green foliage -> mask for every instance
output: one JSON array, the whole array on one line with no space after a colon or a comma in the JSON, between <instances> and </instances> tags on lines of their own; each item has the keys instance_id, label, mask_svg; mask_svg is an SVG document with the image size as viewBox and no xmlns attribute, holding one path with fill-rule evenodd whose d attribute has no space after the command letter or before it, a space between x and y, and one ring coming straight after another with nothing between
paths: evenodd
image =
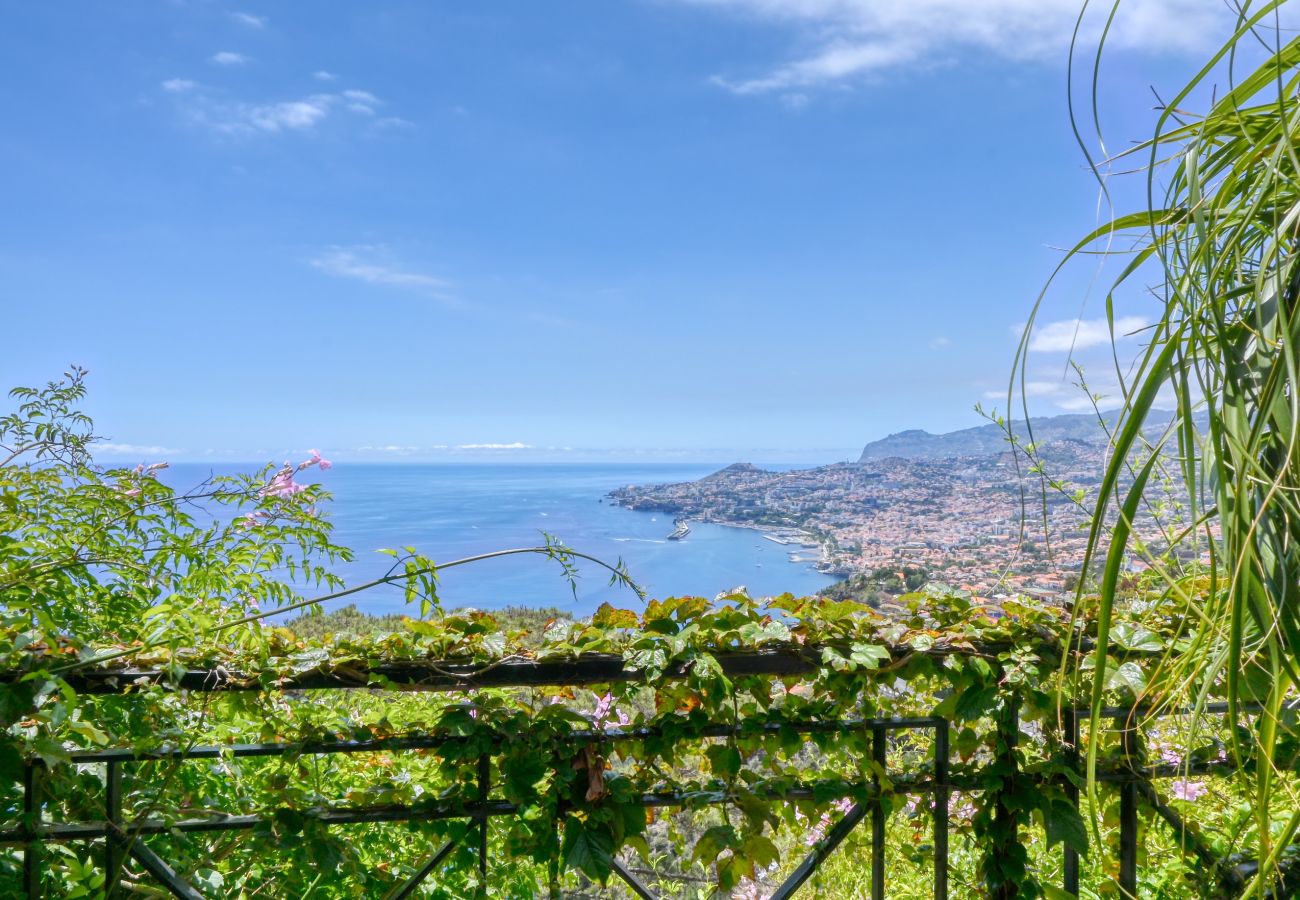
<instances>
[{"instance_id":1,"label":"green foliage","mask_svg":"<svg viewBox=\"0 0 1300 900\"><path fill-rule=\"evenodd\" d=\"M947 715L955 720L953 780L973 787L957 830L971 838L979 894L1028 898L1046 889L1037 868L1052 843L1088 849L1088 837L1066 791L1071 749L1059 739L1058 698L1073 697L1099 657L1078 647L1097 627L1086 604L1073 630L1067 612L1015 600L993 611L939 585L900 598L900 615L889 619L852 600L747 597L650 599L641 612L604 605L586 621L539 611L443 610L435 593L440 566L411 548L393 553L394 573L376 583L402 582L419 617L369 618L350 608L272 628L266 617L356 592L329 575L328 562L348 555L329 541L322 490L292 481L313 463L212 482L180 495L156 481L150 468L101 470L92 463L89 424L76 413L81 373L21 398L25 412L4 422L9 458L0 475L0 807L8 829L22 821L20 781L29 762L39 760L46 813L58 822L102 819L107 788L104 767L72 764L70 753L100 746L136 750L252 742L370 741L421 735L443 738L434 750L142 762L129 765L125 820L175 822L220 811L261 816L258 829L224 835L163 829L149 844L211 897L378 897L402 884L436 845L456 843L427 893L437 897L558 895L565 885L607 882L615 857L633 852L728 892L791 865L809 832L825 826L837 801L878 802L902 818L907 780L934 771L928 738L918 733L891 736L888 772L873 762L871 730L830 725L884 715ZM1192 633L1184 616L1138 604L1117 614L1104 698L1129 704L1161 674L1154 662ZM472 676L521 660L560 661L592 657L620 660L636 678L587 688L474 689ZM95 896L109 879L124 890L149 894L148 876L130 859L112 874L75 844L46 844L43 888L52 896ZM479 777L518 813L487 826L492 863L485 883L476 865L478 826L462 814L481 799ZM440 813L403 825L327 826L325 812L399 807ZM451 694L403 694L382 672L396 663L465 682ZM758 652L801 659L807 673L796 676L735 675L727 660ZM256 691L192 694L175 687L181 674L197 669ZM294 678L322 674L372 691L292 691ZM567 576L579 554L552 539L529 551L558 560ZM682 798L685 810L659 817L639 798L666 793ZM89 675L117 678L122 692L103 696L76 691ZM17 885L18 861L0 854L0 892ZM1089 746L1117 762L1117 734L1096 734ZM1040 857L1033 857L1023 835L1044 831ZM300 589L317 585L327 593L307 598ZM154 670L161 678L135 681L140 670Z\"/></svg>"},{"instance_id":2,"label":"green foliage","mask_svg":"<svg viewBox=\"0 0 1300 900\"><path fill-rule=\"evenodd\" d=\"M1151 290L1163 311L1142 335L1146 345L1131 371L1117 364L1122 404L1094 512L1085 571L1096 565L1100 598L1096 607L1099 637L1091 689L1095 728L1105 693L1122 683L1157 705L1201 704L1221 681L1237 716L1243 703L1265 703L1265 719L1274 724L1300 681L1300 606L1292 601L1300 568L1300 421L1296 405L1300 360L1293 350L1300 333L1300 271L1295 214L1300 205L1300 118L1295 114L1300 71L1300 40L1283 26L1282 0L1238 4L1235 31L1183 87L1162 102L1152 137L1094 168L1108 197L1105 176L1112 166L1140 172L1148 208L1116 215L1077 244L1068 257L1122 254L1124 264L1106 299L1106 313L1113 326L1115 301L1127 290ZM1190 615L1196 624L1168 661L1164 678L1152 679L1107 659L1118 629L1127 568L1133 556L1146 559L1160 579L1164 601ZM1275 808L1288 812L1277 851L1300 831L1300 797L1291 785L1262 771L1255 785L1255 814L1267 857ZM1172 511L1186 526L1165 533L1165 552L1153 555L1133 526L1139 515L1167 516ZM1146 422L1154 407L1171 399L1177 411L1163 434L1148 434ZM1254 731L1266 756L1287 738L1280 723ZM1181 483L1180 498L1170 510L1161 495L1170 470ZM1019 372L1023 375L1032 319L1021 346ZM1089 754L1090 772L1098 765L1095 746ZM1094 56L1094 84L1102 55Z\"/></svg>"}]
</instances>

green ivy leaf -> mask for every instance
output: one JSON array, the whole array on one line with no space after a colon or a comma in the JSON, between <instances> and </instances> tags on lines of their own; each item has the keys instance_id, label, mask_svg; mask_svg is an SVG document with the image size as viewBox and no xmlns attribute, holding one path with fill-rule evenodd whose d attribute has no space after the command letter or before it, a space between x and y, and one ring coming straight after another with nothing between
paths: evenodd
<instances>
[{"instance_id":1,"label":"green ivy leaf","mask_svg":"<svg viewBox=\"0 0 1300 900\"><path fill-rule=\"evenodd\" d=\"M742 757L738 750L729 745L722 744L708 747L706 753L712 772L723 780L731 780L739 773L742 762Z\"/></svg>"},{"instance_id":2,"label":"green ivy leaf","mask_svg":"<svg viewBox=\"0 0 1300 900\"><path fill-rule=\"evenodd\" d=\"M1041 805L1049 847L1061 842L1082 855L1086 855L1089 847L1087 828L1078 810L1073 803L1064 798L1054 797Z\"/></svg>"},{"instance_id":3,"label":"green ivy leaf","mask_svg":"<svg viewBox=\"0 0 1300 900\"><path fill-rule=\"evenodd\" d=\"M612 871L614 841L609 833L579 819L571 817L565 821L562 854L566 867L579 870L591 878L603 884Z\"/></svg>"}]
</instances>

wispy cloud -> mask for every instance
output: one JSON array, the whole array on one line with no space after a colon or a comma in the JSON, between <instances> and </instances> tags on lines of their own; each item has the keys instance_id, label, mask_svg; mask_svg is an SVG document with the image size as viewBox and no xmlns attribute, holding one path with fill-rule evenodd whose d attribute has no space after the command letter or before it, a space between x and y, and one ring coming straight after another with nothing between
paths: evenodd
<instances>
[{"instance_id":1,"label":"wispy cloud","mask_svg":"<svg viewBox=\"0 0 1300 900\"><path fill-rule=\"evenodd\" d=\"M1093 319L1073 319L1058 321L1035 327L1030 339L1029 348L1030 352L1068 352L1080 350L1111 343L1111 325L1106 318ZM1134 316L1120 316L1113 321L1114 335L1117 340L1132 336L1148 326L1147 320ZM1011 329L1017 336L1023 332L1023 326Z\"/></svg>"},{"instance_id":2,"label":"wispy cloud","mask_svg":"<svg viewBox=\"0 0 1300 900\"><path fill-rule=\"evenodd\" d=\"M337 80L338 76L326 70L318 70L313 73L313 78L319 81L326 82L332 82Z\"/></svg>"},{"instance_id":3,"label":"wispy cloud","mask_svg":"<svg viewBox=\"0 0 1300 900\"><path fill-rule=\"evenodd\" d=\"M113 456L122 456L135 458L171 456L183 453L183 450L155 445L142 445L127 443L117 443L110 442L95 444L96 453Z\"/></svg>"},{"instance_id":4,"label":"wispy cloud","mask_svg":"<svg viewBox=\"0 0 1300 900\"><path fill-rule=\"evenodd\" d=\"M951 345L953 340L946 336L937 336L928 342L928 347L933 350L943 349Z\"/></svg>"},{"instance_id":5,"label":"wispy cloud","mask_svg":"<svg viewBox=\"0 0 1300 900\"><path fill-rule=\"evenodd\" d=\"M812 0L678 0L693 5L732 11L747 18L792 29L795 42L813 49L790 61L779 63L760 74L717 77L716 82L739 94L794 91L886 72L950 62L964 53L990 54L1009 60L1059 59L1066 50L1080 9L1077 0ZM1139 47L1148 51L1183 51L1200 49L1231 20L1225 4L1193 0L1131 0L1121 5L1109 41L1111 47ZM1104 14L1086 20L1084 42L1091 41L1104 21Z\"/></svg>"},{"instance_id":6,"label":"wispy cloud","mask_svg":"<svg viewBox=\"0 0 1300 900\"><path fill-rule=\"evenodd\" d=\"M250 102L226 99L221 92L187 79L173 78L162 83L162 89L176 98L176 108L190 123L224 136L235 137L310 131L331 118L354 119L363 115L371 127L389 127L387 119L372 121L376 108L384 102L370 92L356 90L311 94L295 99L266 102Z\"/></svg>"},{"instance_id":7,"label":"wispy cloud","mask_svg":"<svg viewBox=\"0 0 1300 900\"><path fill-rule=\"evenodd\" d=\"M312 266L328 276L360 281L371 284L414 290L425 293L449 304L460 305L461 301L449 295L450 284L442 279L406 268L392 261L388 249L379 245L363 245L348 247L340 246L332 247L309 261Z\"/></svg>"},{"instance_id":8,"label":"wispy cloud","mask_svg":"<svg viewBox=\"0 0 1300 900\"><path fill-rule=\"evenodd\" d=\"M532 445L527 444L520 442L514 442L510 443L475 443L458 445L455 449L462 450L521 450L534 449Z\"/></svg>"},{"instance_id":9,"label":"wispy cloud","mask_svg":"<svg viewBox=\"0 0 1300 900\"><path fill-rule=\"evenodd\" d=\"M266 17L237 11L229 13L230 18L234 21L249 28L256 29L261 29L265 27L267 23Z\"/></svg>"},{"instance_id":10,"label":"wispy cloud","mask_svg":"<svg viewBox=\"0 0 1300 900\"><path fill-rule=\"evenodd\" d=\"M209 61L215 64L225 66L238 66L246 64L249 60L244 54L232 51L219 51L209 58Z\"/></svg>"},{"instance_id":11,"label":"wispy cloud","mask_svg":"<svg viewBox=\"0 0 1300 900\"><path fill-rule=\"evenodd\" d=\"M346 90L341 93L343 98L347 103L347 107L350 111L366 115L375 115L375 107L383 103L375 95L367 91L359 90Z\"/></svg>"},{"instance_id":12,"label":"wispy cloud","mask_svg":"<svg viewBox=\"0 0 1300 900\"><path fill-rule=\"evenodd\" d=\"M1093 408L1094 398L1077 384L1063 379L1053 380L1028 380L1023 386L1023 396L1029 400L1045 401L1057 409L1070 412L1086 411ZM1109 383L1100 389L1095 385L1090 384L1088 389L1101 396L1097 402L1103 409L1112 404L1119 392L1117 384ZM1007 396L1006 389L985 391L984 399L996 401L1005 401ZM1017 384L1017 395L1021 394L1021 386Z\"/></svg>"}]
</instances>

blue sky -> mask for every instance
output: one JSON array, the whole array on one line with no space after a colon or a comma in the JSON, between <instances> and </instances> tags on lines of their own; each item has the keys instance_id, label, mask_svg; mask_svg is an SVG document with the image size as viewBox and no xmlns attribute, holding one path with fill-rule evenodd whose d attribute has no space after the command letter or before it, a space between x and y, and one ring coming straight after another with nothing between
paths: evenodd
<instances>
[{"instance_id":1,"label":"blue sky","mask_svg":"<svg viewBox=\"0 0 1300 900\"><path fill-rule=\"evenodd\" d=\"M1064 59L1077 5L1071 0L693 0L311 3L126 0L119 3L26 4L9 9L0 38L0 181L8 214L0 220L0 296L7 333L0 372L4 385L39 383L74 361L91 369L91 410L120 458L263 459L318 446L339 459L589 458L836 459L893 430L978 425L971 405L1006 386L1016 334L1063 245L1094 224L1098 194L1068 127ZM1126 4L1102 83L1107 132L1120 144L1149 132L1153 85L1173 88L1227 25L1211 0L1135 0ZM1070 272L1051 297L1030 372L1041 411L1072 409L1078 398L1062 378L1070 342L1106 388L1093 321L1103 313L1085 271ZM1122 312L1135 328L1151 317L1150 301L1134 296Z\"/></svg>"}]
</instances>

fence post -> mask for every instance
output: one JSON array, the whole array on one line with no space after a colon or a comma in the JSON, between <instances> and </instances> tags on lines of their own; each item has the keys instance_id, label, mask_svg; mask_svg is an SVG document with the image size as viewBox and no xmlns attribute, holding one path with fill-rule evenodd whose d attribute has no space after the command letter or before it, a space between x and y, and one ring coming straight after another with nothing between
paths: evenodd
<instances>
[{"instance_id":1,"label":"fence post","mask_svg":"<svg viewBox=\"0 0 1300 900\"><path fill-rule=\"evenodd\" d=\"M23 897L29 900L37 900L41 897L40 870L40 844L36 839L41 813L39 762L29 759L25 765L23 779L23 794L24 812L23 827L26 834L23 858Z\"/></svg>"},{"instance_id":2,"label":"fence post","mask_svg":"<svg viewBox=\"0 0 1300 900\"><path fill-rule=\"evenodd\" d=\"M950 745L949 722L944 718L936 724L934 743L934 776L936 784L932 816L934 835L934 900L948 900L948 856L949 804L950 792L948 788Z\"/></svg>"},{"instance_id":3,"label":"fence post","mask_svg":"<svg viewBox=\"0 0 1300 900\"><path fill-rule=\"evenodd\" d=\"M1079 749L1080 733L1077 710L1071 708L1064 711L1065 739L1067 743L1066 758L1073 774L1079 774L1080 766L1080 756ZM1066 892L1077 896L1079 891L1079 853L1066 841L1063 845L1063 886ZM1079 806L1079 790L1073 779L1067 779L1065 789L1067 797L1077 810Z\"/></svg>"},{"instance_id":4,"label":"fence post","mask_svg":"<svg viewBox=\"0 0 1300 900\"><path fill-rule=\"evenodd\" d=\"M1136 768L1141 765L1143 753L1139 734L1130 714L1124 721L1121 737L1125 771L1125 777L1120 786L1120 862L1118 880L1121 896L1133 900L1137 898L1137 865L1139 834L1138 809L1138 788Z\"/></svg>"},{"instance_id":5,"label":"fence post","mask_svg":"<svg viewBox=\"0 0 1300 900\"><path fill-rule=\"evenodd\" d=\"M488 816L483 816L480 827L478 853L478 862L481 879L481 885L486 885L486 878L488 867L488 834L489 820ZM488 800L490 785L490 757L487 753L478 758L478 799L480 803L484 803Z\"/></svg>"},{"instance_id":6,"label":"fence post","mask_svg":"<svg viewBox=\"0 0 1300 900\"><path fill-rule=\"evenodd\" d=\"M117 832L121 822L122 790L122 778L121 763L111 760L106 763L105 803L106 819L110 826L110 830L105 839L105 899L112 900L117 894L117 884L124 857L121 837Z\"/></svg>"},{"instance_id":7,"label":"fence post","mask_svg":"<svg viewBox=\"0 0 1300 900\"><path fill-rule=\"evenodd\" d=\"M885 860L886 842L885 837L886 817L881 778L878 774L872 777L876 787L876 794L872 807L872 860L871 893L872 900L884 900ZM873 725L872 730L872 744L873 760L883 773L887 766L887 754L886 731L883 725Z\"/></svg>"},{"instance_id":8,"label":"fence post","mask_svg":"<svg viewBox=\"0 0 1300 900\"><path fill-rule=\"evenodd\" d=\"M1028 876L1027 865L1028 853L1019 838L1020 802L1015 795L1022 786L1017 751L1019 731L1019 695L1012 690L1002 694L999 708L993 712L996 734L994 759L984 793L984 801L975 821L985 826L983 853L979 871L991 900L1019 900L1022 886Z\"/></svg>"}]
</instances>

